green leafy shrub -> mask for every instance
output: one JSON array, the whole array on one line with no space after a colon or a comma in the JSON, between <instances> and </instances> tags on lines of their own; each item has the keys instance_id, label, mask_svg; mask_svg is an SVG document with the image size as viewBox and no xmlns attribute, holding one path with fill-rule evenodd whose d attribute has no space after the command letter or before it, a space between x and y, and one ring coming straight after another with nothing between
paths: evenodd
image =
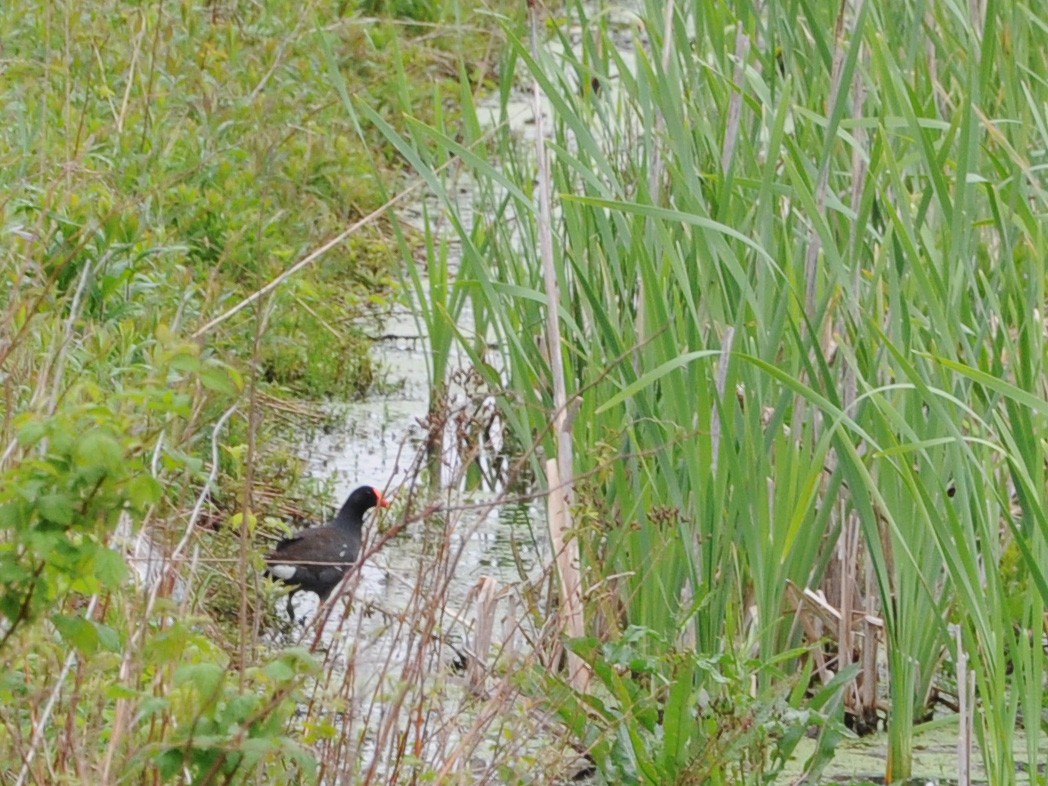
<instances>
[{"instance_id":1,"label":"green leafy shrub","mask_svg":"<svg viewBox=\"0 0 1048 786\"><path fill-rule=\"evenodd\" d=\"M588 694L578 695L559 675L533 672L529 675L530 689L541 694L589 754L606 783L689 784L772 782L803 735L828 720L817 708L832 706L844 682L837 681L806 707L802 708L803 691L791 691L798 678L782 679L754 696L752 687L775 673L775 664L765 664L727 652L705 655L671 645L653 631L631 625L617 640L602 643L593 638L573 640L568 646L588 664L593 676Z\"/></svg>"},{"instance_id":2,"label":"green leafy shrub","mask_svg":"<svg viewBox=\"0 0 1048 786\"><path fill-rule=\"evenodd\" d=\"M189 2L169 5L17 1L0 5L0 38L6 41L0 99L11 118L0 133L0 540L0 780L63 784L98 781L223 783L315 782L315 765L292 718L300 682L314 676L312 661L291 651L268 659L251 625L229 629L251 587L238 570L257 571L239 531L212 532L211 524L264 517L273 499L257 493L258 511L240 511L241 501L276 479L282 504L307 485L273 445L288 422L249 407L287 393L344 398L365 391L377 375L359 318L394 297L395 261L376 221L271 294L205 332L198 329L385 202L381 178L398 164L391 145L353 122L331 87L332 67L347 78L351 96L373 96L390 116L409 108L401 100L425 102L424 115L441 106L448 51L461 52L461 31L431 31L416 45L409 26L348 19L339 4ZM140 592L115 533L126 522L133 537L143 528L167 556L176 542L186 548L170 565L173 584ZM467 42L482 59L487 36L472 35ZM331 40L335 64L329 63L320 39ZM420 18L444 5L420 3ZM188 525L199 501L204 513Z\"/></svg>"},{"instance_id":3,"label":"green leafy shrub","mask_svg":"<svg viewBox=\"0 0 1048 786\"><path fill-rule=\"evenodd\" d=\"M174 672L170 692L156 704L156 709L176 719L174 730L162 743L151 747L150 757L160 776L165 781L190 773L194 784L221 783L253 783L262 768L268 765L267 774L304 782L315 782L316 762L309 750L286 734L286 726L296 707L297 689L303 676L317 672L316 660L306 650L288 649L263 665L249 668L240 679L226 666L214 662L215 653L211 652L198 662L181 666Z\"/></svg>"},{"instance_id":4,"label":"green leafy shrub","mask_svg":"<svg viewBox=\"0 0 1048 786\"><path fill-rule=\"evenodd\" d=\"M117 588L127 575L123 557L107 546L107 539L122 512L141 513L160 498L160 489L156 481L129 457L130 447L121 438L113 414L103 407L86 407L48 419L27 418L19 425L18 440L27 457L5 474L5 483L0 490L0 527L5 535L0 540L0 610L11 630L49 608L69 590L88 595Z\"/></svg>"}]
</instances>

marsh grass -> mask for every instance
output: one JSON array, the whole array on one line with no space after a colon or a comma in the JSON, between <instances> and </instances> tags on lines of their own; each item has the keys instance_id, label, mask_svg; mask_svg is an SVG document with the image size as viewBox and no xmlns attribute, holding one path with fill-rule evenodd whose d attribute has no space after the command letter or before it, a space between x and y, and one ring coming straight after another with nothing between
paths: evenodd
<instances>
[{"instance_id":1,"label":"marsh grass","mask_svg":"<svg viewBox=\"0 0 1048 786\"><path fill-rule=\"evenodd\" d=\"M630 630L646 631L638 648L654 660L685 651L701 659L743 651L782 670L756 673L757 685L804 704L785 676L817 660L811 690L854 662L862 670L837 715L889 731L888 780L906 778L913 769L913 730L931 711L932 687L946 690L961 646L976 684L975 733L990 783L1016 782L1018 755L1036 763L1042 746L1034 722L1023 752L1013 747L1012 729L1043 712L1044 526L1044 239L1045 52L1035 42L1047 21L1036 7L1010 2L957 6L861 1L852 3L641 3L637 16L573 3L547 23L553 44L535 52L513 34L502 84L503 120L513 85L536 85L548 103L557 300L542 279L540 191L545 182L529 141L503 124L485 157L475 149L480 132L414 124L408 138L370 117L443 199L463 250L455 286L468 292L475 320L499 347L500 365L469 336L459 338L500 399L506 421L526 446L538 435L545 456L555 456L556 375L566 374L579 496L574 511L596 638L614 642ZM476 184L472 226L461 220L436 168L454 153ZM822 591L841 615L835 628L798 624L807 611L785 592L788 586ZM649 783L687 782L688 768L672 756L633 771ZM548 314L555 314L562 337L563 367L554 369L542 336ZM637 733L646 722L619 699L608 735ZM672 733L688 735L703 709L689 706ZM624 760L637 767L636 748L602 764L611 780ZM580 708L571 730L595 746ZM881 662L888 664L886 695L873 689ZM665 663L654 671L671 684L677 677Z\"/></svg>"}]
</instances>

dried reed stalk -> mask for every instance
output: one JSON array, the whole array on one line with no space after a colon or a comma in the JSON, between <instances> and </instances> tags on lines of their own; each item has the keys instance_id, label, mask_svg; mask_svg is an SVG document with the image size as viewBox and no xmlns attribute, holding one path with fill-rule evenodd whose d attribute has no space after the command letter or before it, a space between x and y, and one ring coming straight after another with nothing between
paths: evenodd
<instances>
[{"instance_id":1,"label":"dried reed stalk","mask_svg":"<svg viewBox=\"0 0 1048 786\"><path fill-rule=\"evenodd\" d=\"M571 519L565 497L559 490L561 486L556 461L551 459L546 462L547 483L551 491L548 502L548 518L551 541L558 574L561 595L560 616L562 633L574 638L583 637L585 630L582 597L582 587L578 541L571 532ZM579 656L568 650L569 679L574 689L582 693L586 692L590 676L589 667Z\"/></svg>"},{"instance_id":2,"label":"dried reed stalk","mask_svg":"<svg viewBox=\"0 0 1048 786\"><path fill-rule=\"evenodd\" d=\"M475 607L476 611L475 616L476 622L472 638L472 645L466 673L467 686L470 692L478 696L483 695L486 677L488 672L487 657L492 645L493 628L498 598L498 582L492 576L484 576L478 582L473 593L476 597Z\"/></svg>"},{"instance_id":3,"label":"dried reed stalk","mask_svg":"<svg viewBox=\"0 0 1048 786\"><path fill-rule=\"evenodd\" d=\"M959 728L957 753L958 757L958 786L971 786L971 761L974 737L975 675L968 667L968 656L964 646L961 629L958 625L956 632L957 659L956 672L959 706Z\"/></svg>"},{"instance_id":4,"label":"dried reed stalk","mask_svg":"<svg viewBox=\"0 0 1048 786\"><path fill-rule=\"evenodd\" d=\"M546 344L548 350L553 392L554 417L553 422L556 445L556 457L547 461L546 468L549 493L548 505L549 525L562 593L562 632L573 637L583 636L584 630L578 541L568 536L573 529L570 507L573 499L573 447L558 313L560 298L552 241L551 175L545 140L542 93L538 80L533 79L533 103L537 168L537 190L538 200L537 227L547 301ZM579 657L569 652L569 676L574 689L586 692L589 676L588 668ZM536 0L529 0L530 41L533 58L539 60L539 8Z\"/></svg>"}]
</instances>

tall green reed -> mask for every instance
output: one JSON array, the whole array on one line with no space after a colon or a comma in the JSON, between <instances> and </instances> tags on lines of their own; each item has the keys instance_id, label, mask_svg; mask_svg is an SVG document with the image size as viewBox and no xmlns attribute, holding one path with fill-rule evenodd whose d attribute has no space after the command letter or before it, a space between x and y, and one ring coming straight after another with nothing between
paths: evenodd
<instances>
[{"instance_id":1,"label":"tall green reed","mask_svg":"<svg viewBox=\"0 0 1048 786\"><path fill-rule=\"evenodd\" d=\"M456 283L503 354L504 369L483 365L519 440L552 451L551 368L540 337L547 307L556 307L562 329L580 490L577 534L595 603L606 603L593 632L614 639L627 624L654 632L645 642L678 642L708 654L744 646L765 661L804 642L787 584L841 594L839 580L826 567L845 546L859 571L849 591L882 616L890 683L888 779L900 779L912 771L912 736L943 663L957 656L948 625L959 624L982 700L977 719L983 758L994 783L1015 780L1013 730L1020 717L1040 717L1044 658L1039 642L1046 590L1043 442L1044 270L1039 261L1045 184L1031 154L1046 142L1044 58L1030 36L1047 21L1026 5L1002 1L979 12L871 0L832 8L809 3L643 5L636 26L573 4L568 14L581 23L581 50L571 48L566 26L552 26L554 44L536 57L513 38L506 70L538 82L549 102L558 242L554 252L560 303L546 302L537 251L532 159L516 131L500 131L487 160L447 131L417 124L412 144L385 130L440 194L446 190L435 171L443 155L458 154L476 182L473 229L459 224L464 253ZM842 545L840 532L851 516L862 537ZM1031 727L1024 752L1035 761L1041 743ZM867 574L877 597L864 598Z\"/></svg>"}]
</instances>

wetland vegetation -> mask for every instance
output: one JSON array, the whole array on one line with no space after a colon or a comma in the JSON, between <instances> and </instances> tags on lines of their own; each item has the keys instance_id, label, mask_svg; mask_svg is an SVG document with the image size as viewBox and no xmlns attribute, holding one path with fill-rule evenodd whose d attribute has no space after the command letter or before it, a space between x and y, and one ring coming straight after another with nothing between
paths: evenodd
<instances>
[{"instance_id":1,"label":"wetland vegetation","mask_svg":"<svg viewBox=\"0 0 1048 786\"><path fill-rule=\"evenodd\" d=\"M3 290L0 294L0 783L559 783L582 774L600 783L772 783L804 741L803 782L816 783L847 736L887 730L882 776L897 782L921 773L914 736L924 728L955 729L961 743L953 778L1042 783L1048 535L1045 501L1045 160L1048 143L1048 14L1020 1L927 4L913 0L579 3L549 9L467 0L337 3L236 0L146 4L12 1L0 9L0 95L10 120L0 130ZM329 402L391 385L367 328L396 300L412 304L426 336L432 398L423 450L367 556L426 532L402 607L367 609L377 628L332 603L302 632L273 637L277 593L260 579L261 555L283 519L319 515L323 496L298 457L305 426L331 428ZM466 642L448 636L463 615L448 606L457 528L478 532L503 502L549 495L549 537L536 538L540 565L520 564L520 581L480 580L470 594ZM418 227L395 219L410 200L423 212Z\"/></svg>"}]
</instances>

